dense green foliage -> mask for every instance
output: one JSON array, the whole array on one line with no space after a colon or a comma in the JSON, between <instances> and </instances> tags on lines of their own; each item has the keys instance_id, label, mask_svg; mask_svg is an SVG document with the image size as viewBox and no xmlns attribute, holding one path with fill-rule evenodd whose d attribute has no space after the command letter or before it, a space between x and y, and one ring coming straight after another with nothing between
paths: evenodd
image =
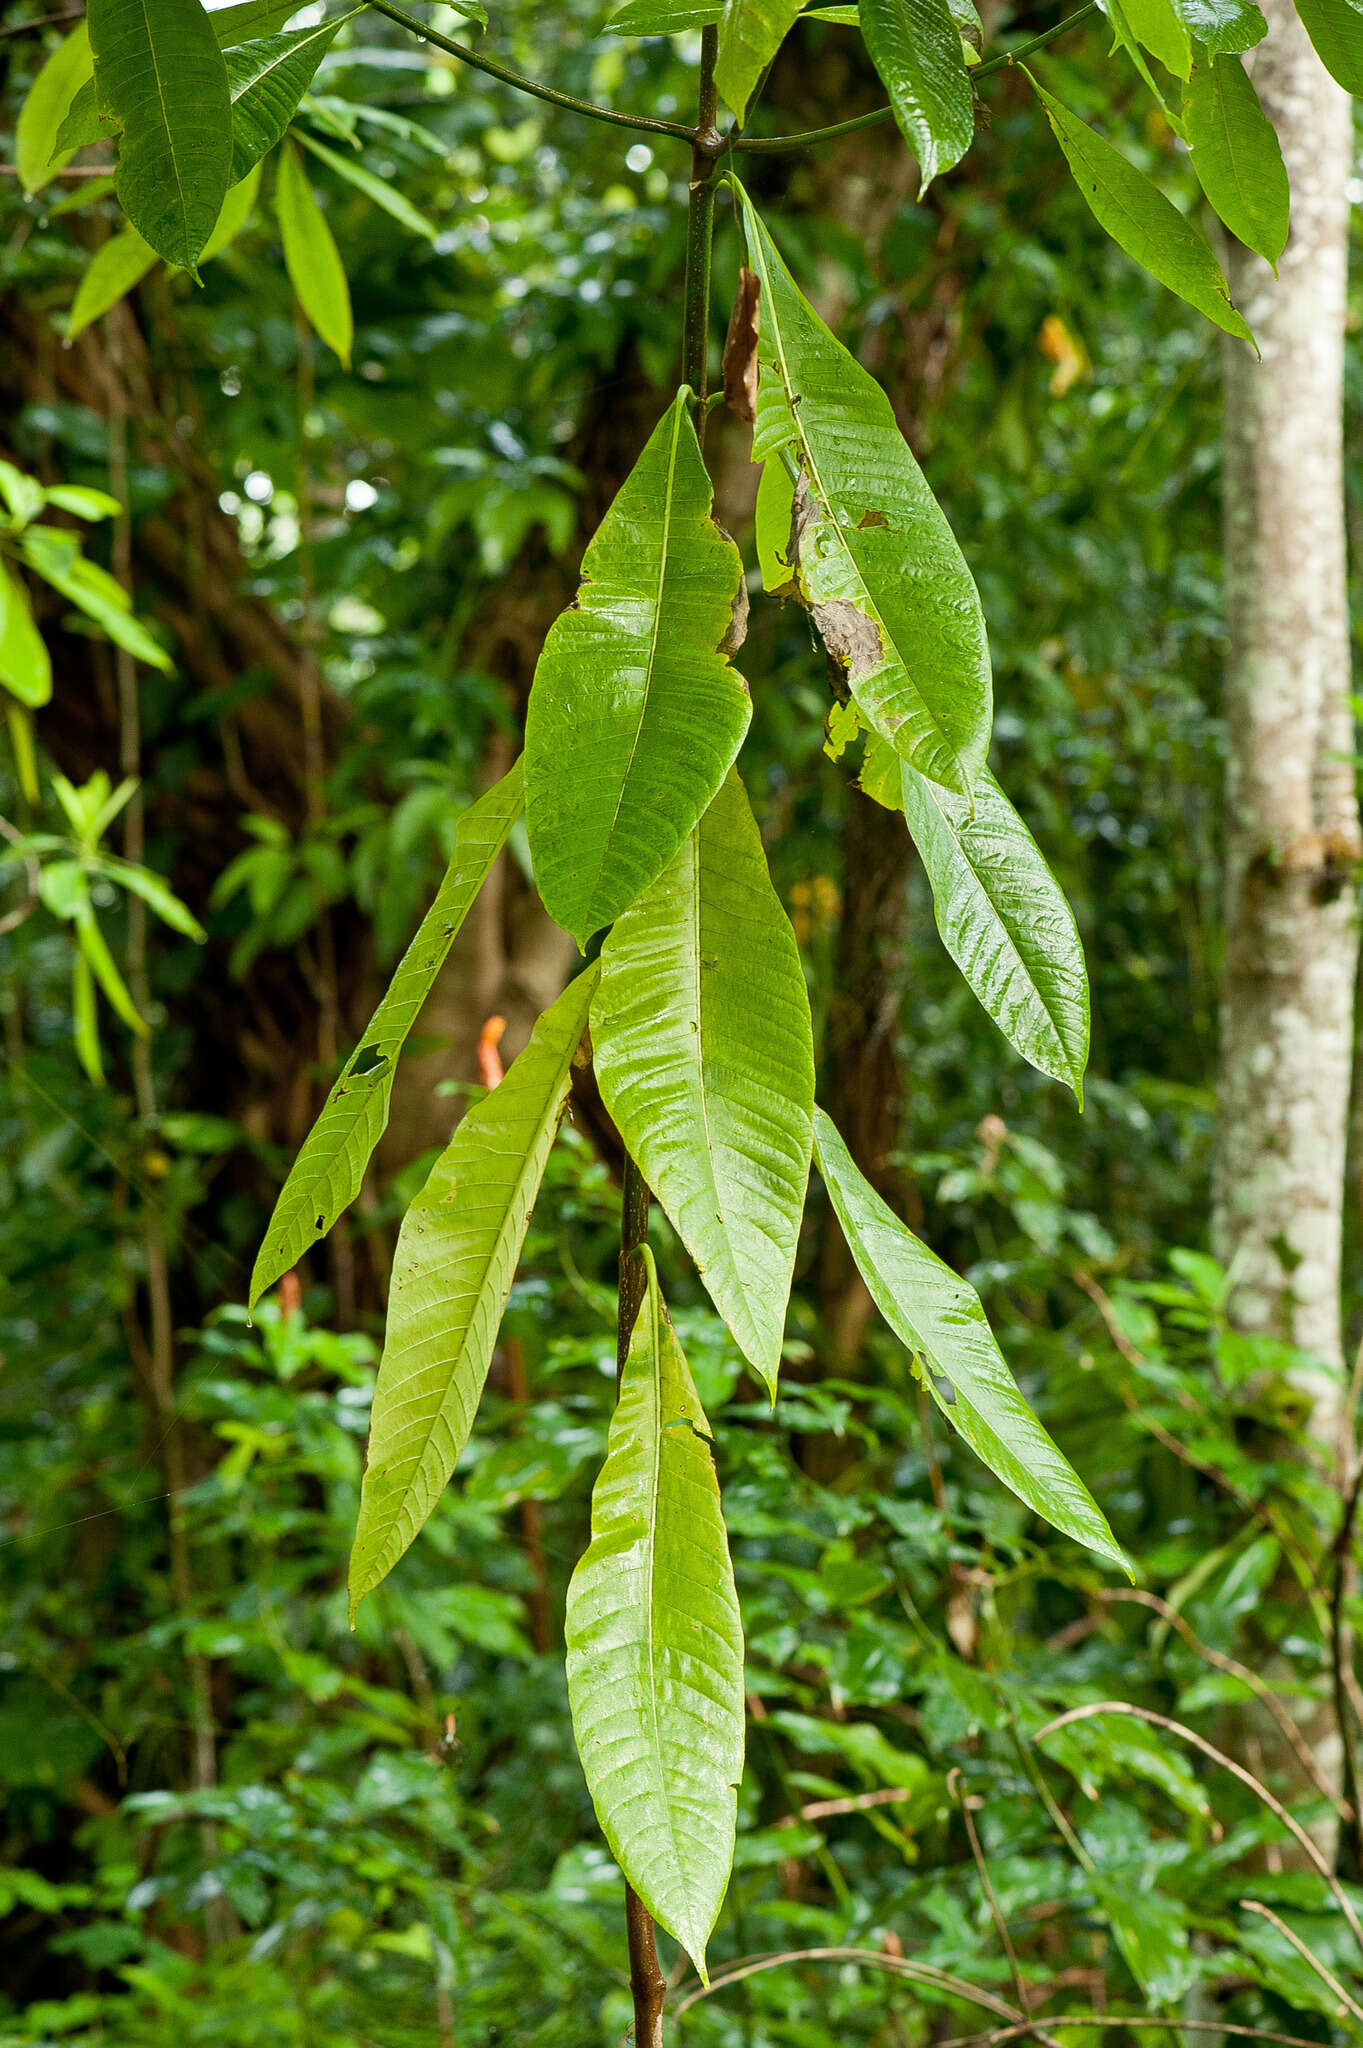
<instances>
[{"instance_id":1,"label":"dense green foliage","mask_svg":"<svg viewBox=\"0 0 1363 2048\"><path fill-rule=\"evenodd\" d=\"M186 888L187 829L163 803L205 762L215 693L151 674L141 683L152 859L210 928L210 952L156 936L153 1049L164 1113L151 1133L133 1115L119 1025L100 1030L109 1085L94 1076L55 893L7 937L2 1486L7 1516L0 1771L6 1787L6 2042L615 2042L628 2021L616 1873L599 1843L569 1733L562 1621L612 1409L616 1195L586 1136L570 1125L549 1158L504 1325L534 1399L502 1368L425 1535L346 1631L343 1581L381 1323L373 1301L344 1335L320 1264L304 1301L239 1308L284 1154L224 1115L194 993L232 954L240 988L354 902L392 960L432 898L484 748L515 707L465 646L499 579L576 555L593 445L618 397L652 426L672 396L682 166L448 72L366 16L318 75L316 183L352 282L355 377L307 362L263 209L190 286L161 285L152 346L182 357L215 481L242 530L257 596L308 613L345 720L321 811L295 833L265 812L205 861L219 888ZM1359 1961L1322 1879L1282 1857L1283 1829L1246 1788L1133 1721L1091 1719L1037 1743L1056 1712L1109 1698L1145 1704L1253 1752L1305 1818L1317 1808L1246 1668L1298 1705L1329 1693L1334 1498L1294 1429L1281 1350L1230 1333L1204 1239L1216 795L1215 358L1204 336L1103 243L1045 141L1020 78L982 87L992 116L973 176L872 208L863 239L804 167L761 185L804 286L842 302L841 334L914 415L915 442L981 589L998 687L994 762L1078 908L1095 986L1088 1110L1017 1063L936 942L929 871L912 875L897 1040L911 1080L897 1165L930 1239L981 1291L1011 1366L1138 1569L1138 1596L996 1485L931 1411L902 1346L881 1329L840 1358L820 1294L822 1198L804 1228L775 1411L656 1214L651 1243L715 1451L743 1616L753 1728L739 1804L739 1859L709 1961L780 1949L871 1948L897 1976L832 1961L785 1964L692 2008L679 2037L718 2043L910 2042L987 2024L960 1987L1012 2002L1013 1990L959 1800L965 1794L1024 1976L1051 1989L1046 2011L1206 2012L1328 2040L1336 1999L1245 1896L1269 1905L1346 1982ZM847 770L822 752L826 690L799 616L769 606L741 657L754 691L746 780L806 962L820 1048L838 995L837 903L850 895ZM141 1333L149 1213L169 1241L181 1327L175 1395L193 1480L169 1511L193 1570L177 1587L158 1410ZM656 107L688 90L687 49L613 44L592 14L554 52L558 81ZM108 433L96 413L34 393L14 422L12 453L47 480L108 488ZM44 315L72 298L96 197L76 225L12 202L21 291ZM1186 207L1191 183L1163 133L1132 129L1122 140ZM1096 93L1097 41L1041 62L1073 105ZM429 1157L388 1186L360 1229L380 1238L437 1163ZM394 184L439 238L402 228L336 165ZM165 469L133 463L132 508L146 520L175 488ZM126 937L117 875L90 891L117 951ZM195 1785L206 1671L218 1783ZM80 836L47 762L43 827ZM294 287L325 341L325 299L293 267ZM365 1107L387 1084L355 1037ZM925 335L947 362L935 388L917 378ZM547 38L526 10L524 61L543 60ZM806 27L829 62L841 29ZM884 130L860 143L875 178Z\"/></svg>"}]
</instances>

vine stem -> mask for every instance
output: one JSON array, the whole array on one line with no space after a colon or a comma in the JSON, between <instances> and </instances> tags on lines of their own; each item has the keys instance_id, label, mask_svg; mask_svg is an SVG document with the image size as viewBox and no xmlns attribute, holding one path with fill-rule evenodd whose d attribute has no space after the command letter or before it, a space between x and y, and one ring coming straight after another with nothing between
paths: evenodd
<instances>
[{"instance_id":1,"label":"vine stem","mask_svg":"<svg viewBox=\"0 0 1363 2048\"><path fill-rule=\"evenodd\" d=\"M461 62L535 98L601 122L643 132L665 134L691 141L694 132L685 125L654 117L628 114L604 107L526 77L427 26L391 0L365 0L370 7Z\"/></svg>"}]
</instances>

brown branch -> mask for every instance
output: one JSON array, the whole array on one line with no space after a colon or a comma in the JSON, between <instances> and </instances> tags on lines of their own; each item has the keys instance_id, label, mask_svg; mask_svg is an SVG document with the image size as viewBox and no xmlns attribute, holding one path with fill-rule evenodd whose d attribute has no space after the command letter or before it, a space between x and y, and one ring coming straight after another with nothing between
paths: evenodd
<instances>
[{"instance_id":1,"label":"brown branch","mask_svg":"<svg viewBox=\"0 0 1363 2048\"><path fill-rule=\"evenodd\" d=\"M959 1767L953 1767L947 1778L948 1794L956 1799L961 1811L972 1853L992 1918L1007 1960L1017 2002L1024 2014L1030 2010L1031 2001L1001 1908L994 1889ZM1035 2031L1035 2039L1055 2048L1053 2038L1039 2027Z\"/></svg>"},{"instance_id":2,"label":"brown branch","mask_svg":"<svg viewBox=\"0 0 1363 2048\"><path fill-rule=\"evenodd\" d=\"M1258 1901L1246 1898L1239 1901L1240 1908L1264 1918L1285 1938L1326 1986L1341 2002L1340 2018L1345 2010L1359 2022L1363 2022L1363 2010L1339 1981L1294 1930L1267 1906Z\"/></svg>"}]
</instances>

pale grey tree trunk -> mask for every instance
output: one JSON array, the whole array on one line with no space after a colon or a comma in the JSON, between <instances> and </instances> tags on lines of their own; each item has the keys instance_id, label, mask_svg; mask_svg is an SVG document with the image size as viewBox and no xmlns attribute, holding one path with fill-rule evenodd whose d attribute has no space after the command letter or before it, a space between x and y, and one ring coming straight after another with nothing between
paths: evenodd
<instances>
[{"instance_id":1,"label":"pale grey tree trunk","mask_svg":"<svg viewBox=\"0 0 1363 2048\"><path fill-rule=\"evenodd\" d=\"M1241 248L1231 259L1231 290L1258 340L1263 360L1236 342L1226 355L1225 541L1228 624L1227 930L1213 1227L1216 1250L1234 1269L1233 1313L1239 1326L1287 1337L1323 1363L1302 1377L1313 1404L1312 1431L1326 1454L1334 1453L1341 1412L1340 1263L1358 934L1354 888L1361 833L1354 781L1342 478L1342 383L1352 106L1317 60L1289 0L1263 0L1270 33L1248 61L1259 96L1280 137L1292 188L1292 232L1276 282L1268 266Z\"/></svg>"}]
</instances>

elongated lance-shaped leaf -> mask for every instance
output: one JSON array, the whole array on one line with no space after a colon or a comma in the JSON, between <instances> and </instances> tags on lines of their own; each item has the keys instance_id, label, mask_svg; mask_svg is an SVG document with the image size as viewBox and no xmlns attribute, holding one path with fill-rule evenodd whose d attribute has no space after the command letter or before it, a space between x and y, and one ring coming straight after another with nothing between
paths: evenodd
<instances>
[{"instance_id":1,"label":"elongated lance-shaped leaf","mask_svg":"<svg viewBox=\"0 0 1363 2048\"><path fill-rule=\"evenodd\" d=\"M1192 53L1189 30L1171 0L1121 0L1126 20L1138 41L1172 73L1184 81L1190 76Z\"/></svg>"},{"instance_id":2,"label":"elongated lance-shaped leaf","mask_svg":"<svg viewBox=\"0 0 1363 2048\"><path fill-rule=\"evenodd\" d=\"M238 183L283 136L322 59L343 22L360 10L352 10L306 28L236 45L226 55L232 111L232 183Z\"/></svg>"},{"instance_id":3,"label":"elongated lance-shaped leaf","mask_svg":"<svg viewBox=\"0 0 1363 2048\"><path fill-rule=\"evenodd\" d=\"M388 988L299 1153L279 1197L250 1279L250 1308L327 1231L358 1194L368 1162L387 1124L398 1056L458 932L522 808L522 772L519 760L509 773L464 813L457 826L453 855L435 898L397 967Z\"/></svg>"},{"instance_id":4,"label":"elongated lance-shaped leaf","mask_svg":"<svg viewBox=\"0 0 1363 2048\"><path fill-rule=\"evenodd\" d=\"M958 545L900 432L886 395L821 321L796 287L752 205L736 184L742 200L750 265L761 278L760 376L752 460L775 459L786 450L802 470L792 534L802 594L830 651L847 669L850 688L868 724L929 778L967 795L986 758L993 701L988 646L978 594Z\"/></svg>"},{"instance_id":5,"label":"elongated lance-shaped leaf","mask_svg":"<svg viewBox=\"0 0 1363 2048\"><path fill-rule=\"evenodd\" d=\"M571 1064L582 1038L600 967L593 963L539 1019L527 1045L495 1090L466 1114L402 1221L393 1265L385 1342L376 1385L365 1475L349 1573L350 1613L386 1576L426 1522L468 1439L542 1175L568 1096Z\"/></svg>"},{"instance_id":6,"label":"elongated lance-shaped leaf","mask_svg":"<svg viewBox=\"0 0 1363 2048\"><path fill-rule=\"evenodd\" d=\"M128 228L104 241L94 252L82 278L67 321L65 339L70 341L135 287L159 260L156 252L134 228Z\"/></svg>"},{"instance_id":7,"label":"elongated lance-shaped leaf","mask_svg":"<svg viewBox=\"0 0 1363 2048\"><path fill-rule=\"evenodd\" d=\"M1089 1041L1089 992L1083 951L1074 916L1033 837L987 768L976 782L974 808L901 764L903 810L933 891L935 917L943 943L981 1003L1013 1047L1036 1068L1072 1087L1080 1101Z\"/></svg>"},{"instance_id":8,"label":"elongated lance-shaped leaf","mask_svg":"<svg viewBox=\"0 0 1363 2048\"><path fill-rule=\"evenodd\" d=\"M817 1106L814 1115L814 1156L855 1261L876 1305L895 1334L922 1363L924 1381L943 1413L982 1460L1011 1491L1053 1526L1126 1571L1127 1563L1092 1496L1037 1419L1005 1364L976 1292L906 1228L860 1174L831 1120Z\"/></svg>"},{"instance_id":9,"label":"elongated lance-shaped leaf","mask_svg":"<svg viewBox=\"0 0 1363 2048\"><path fill-rule=\"evenodd\" d=\"M57 134L77 93L85 84L94 82L87 26L83 20L55 49L38 72L16 120L14 144L17 171L25 194L30 196L42 188L63 167L67 159L65 153L55 155Z\"/></svg>"},{"instance_id":10,"label":"elongated lance-shaped leaf","mask_svg":"<svg viewBox=\"0 0 1363 2048\"><path fill-rule=\"evenodd\" d=\"M1254 345L1252 333L1231 302L1225 276L1201 228L1181 214L1150 179L1101 136L1032 79L1049 121L1084 198L1098 222L1127 254L1167 287L1225 331Z\"/></svg>"},{"instance_id":11,"label":"elongated lance-shaped leaf","mask_svg":"<svg viewBox=\"0 0 1363 2048\"><path fill-rule=\"evenodd\" d=\"M887 92L898 124L920 166L920 198L935 176L958 162L970 145L974 129L973 95L966 68L960 32L946 0L860 0L860 26L867 50ZM1151 4L1169 5L1171 0L1151 0Z\"/></svg>"},{"instance_id":12,"label":"elongated lance-shaped leaf","mask_svg":"<svg viewBox=\"0 0 1363 2048\"><path fill-rule=\"evenodd\" d=\"M47 703L52 695L51 663L46 645L33 619L26 592L20 580L0 557L0 684L24 705L35 708Z\"/></svg>"},{"instance_id":13,"label":"elongated lance-shaped leaf","mask_svg":"<svg viewBox=\"0 0 1363 2048\"><path fill-rule=\"evenodd\" d=\"M619 1866L653 1918L684 1946L703 1977L705 1950L731 1871L744 1742L743 1648L739 1610L707 1425L689 1370L662 1303L648 1251L648 1286L634 1329L602 1471L593 1492L590 1545L570 1581L565 1625L567 1676L575 1738L598 1819Z\"/></svg>"},{"instance_id":14,"label":"elongated lance-shaped leaf","mask_svg":"<svg viewBox=\"0 0 1363 2048\"><path fill-rule=\"evenodd\" d=\"M1363 15L1351 0L1297 0L1298 15L1321 61L1332 77L1352 95L1363 96Z\"/></svg>"},{"instance_id":15,"label":"elongated lance-shaped leaf","mask_svg":"<svg viewBox=\"0 0 1363 2048\"><path fill-rule=\"evenodd\" d=\"M1184 98L1185 130L1194 170L1211 205L1228 229L1275 268L1288 238L1290 201L1289 181L1276 131L1263 112L1247 70L1235 56L1200 55Z\"/></svg>"},{"instance_id":16,"label":"elongated lance-shaped leaf","mask_svg":"<svg viewBox=\"0 0 1363 2048\"><path fill-rule=\"evenodd\" d=\"M602 980L591 1013L595 1066L602 1097L629 1149L686 1245L735 1340L774 1394L791 1276L808 1178L814 1074L809 1002L795 938L770 879L759 833L737 771L731 771L709 810L656 882L617 920L602 951Z\"/></svg>"},{"instance_id":17,"label":"elongated lance-shaped leaf","mask_svg":"<svg viewBox=\"0 0 1363 2048\"><path fill-rule=\"evenodd\" d=\"M212 232L231 180L230 108L226 65L209 16L198 0L89 0L87 15L99 112L121 128L117 188L123 211L140 234L165 260L195 272L200 252Z\"/></svg>"},{"instance_id":18,"label":"elongated lance-shaped leaf","mask_svg":"<svg viewBox=\"0 0 1363 2048\"><path fill-rule=\"evenodd\" d=\"M298 302L312 327L348 368L353 337L353 315L347 278L336 245L298 153L289 141L280 150L276 189L276 204L286 268Z\"/></svg>"},{"instance_id":19,"label":"elongated lance-shaped leaf","mask_svg":"<svg viewBox=\"0 0 1363 2048\"><path fill-rule=\"evenodd\" d=\"M745 595L741 557L711 516L712 492L689 411L691 392L684 386L655 430L585 553L578 600L552 626L537 667L527 710L525 763L527 822L536 879L546 909L581 943L620 914L660 873L703 814L736 756L752 714L747 687L727 657Z\"/></svg>"},{"instance_id":20,"label":"elongated lance-shaped leaf","mask_svg":"<svg viewBox=\"0 0 1363 2048\"><path fill-rule=\"evenodd\" d=\"M801 0L725 0L719 19L718 48L715 75L717 90L741 122L745 118L753 92L801 10Z\"/></svg>"}]
</instances>

